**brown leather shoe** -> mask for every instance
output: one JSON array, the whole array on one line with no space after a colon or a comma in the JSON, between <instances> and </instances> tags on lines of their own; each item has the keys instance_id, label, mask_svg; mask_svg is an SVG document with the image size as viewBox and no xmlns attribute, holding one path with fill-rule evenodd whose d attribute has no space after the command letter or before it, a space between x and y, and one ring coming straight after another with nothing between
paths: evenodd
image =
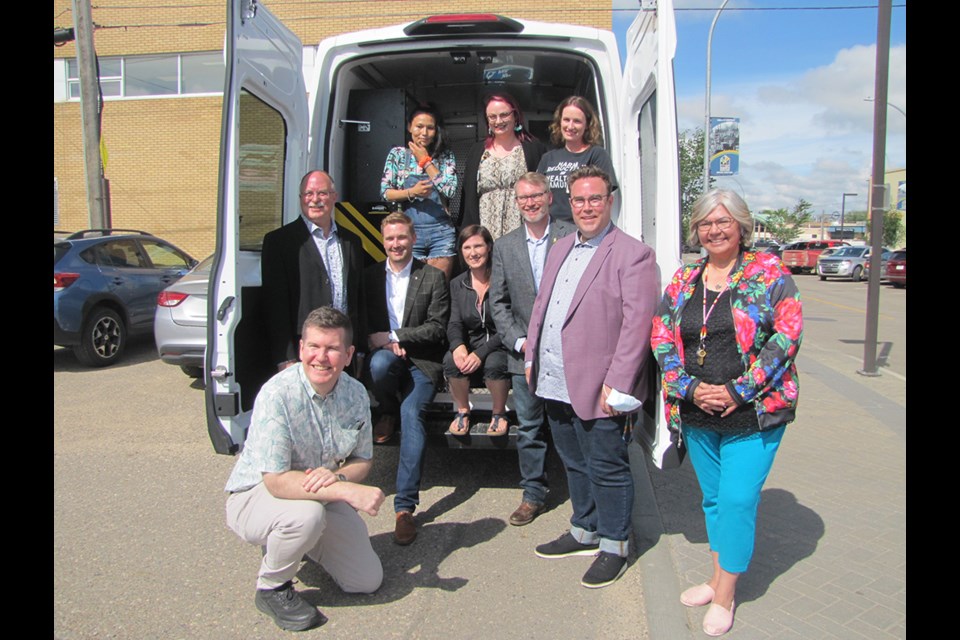
<instances>
[{"instance_id":1,"label":"brown leather shoe","mask_svg":"<svg viewBox=\"0 0 960 640\"><path fill-rule=\"evenodd\" d=\"M528 524L534 520L538 515L544 511L544 505L531 503L523 500L516 510L509 516L509 524L516 526L522 526Z\"/></svg>"},{"instance_id":2,"label":"brown leather shoe","mask_svg":"<svg viewBox=\"0 0 960 640\"><path fill-rule=\"evenodd\" d=\"M399 545L409 545L414 541L417 535L416 523L411 512L407 511L400 511L396 513L396 522L394 534L394 542Z\"/></svg>"},{"instance_id":3,"label":"brown leather shoe","mask_svg":"<svg viewBox=\"0 0 960 640\"><path fill-rule=\"evenodd\" d=\"M385 414L380 416L373 428L373 439L375 444L383 444L387 442L392 438L395 428L393 415Z\"/></svg>"}]
</instances>

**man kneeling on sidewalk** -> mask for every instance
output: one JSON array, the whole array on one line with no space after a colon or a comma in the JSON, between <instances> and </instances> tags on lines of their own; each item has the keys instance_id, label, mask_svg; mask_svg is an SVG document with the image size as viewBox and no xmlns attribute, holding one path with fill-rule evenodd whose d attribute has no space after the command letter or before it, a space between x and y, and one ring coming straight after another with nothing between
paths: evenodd
<instances>
[{"instance_id":1,"label":"man kneeling on sidewalk","mask_svg":"<svg viewBox=\"0 0 960 640\"><path fill-rule=\"evenodd\" d=\"M342 372L354 355L350 318L330 306L313 310L304 321L299 348L300 365L280 371L263 386L256 399L246 442L224 490L230 493L226 505L227 525L244 540L263 548L254 604L285 630L305 630L324 623L327 619L293 589L292 583L304 554L321 565L346 593L371 593L379 588L383 575L381 563L370 543L368 530L358 511L375 516L385 497L380 488L361 485L372 465L372 428L367 394L362 384Z\"/></svg>"}]
</instances>

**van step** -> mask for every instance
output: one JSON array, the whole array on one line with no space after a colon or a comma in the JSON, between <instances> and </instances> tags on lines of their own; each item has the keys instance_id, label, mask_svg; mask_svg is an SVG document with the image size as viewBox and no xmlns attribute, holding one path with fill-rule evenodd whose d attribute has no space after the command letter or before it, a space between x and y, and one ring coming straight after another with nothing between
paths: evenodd
<instances>
[{"instance_id":1,"label":"van step","mask_svg":"<svg viewBox=\"0 0 960 640\"><path fill-rule=\"evenodd\" d=\"M474 422L471 426L469 433L461 436L454 435L448 432L444 432L445 439L448 447L456 449L516 449L517 433L517 426L511 424L506 435L494 436L486 434L489 422Z\"/></svg>"}]
</instances>

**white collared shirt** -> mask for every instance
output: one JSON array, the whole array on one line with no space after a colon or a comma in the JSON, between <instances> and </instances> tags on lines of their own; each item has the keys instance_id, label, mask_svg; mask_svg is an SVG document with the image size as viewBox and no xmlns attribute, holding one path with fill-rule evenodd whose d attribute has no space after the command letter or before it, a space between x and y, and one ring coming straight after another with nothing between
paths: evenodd
<instances>
[{"instance_id":1,"label":"white collared shirt","mask_svg":"<svg viewBox=\"0 0 960 640\"><path fill-rule=\"evenodd\" d=\"M389 260L385 261L386 281L386 294L387 308L391 332L391 339L396 340L395 330L402 327L405 308L405 302L412 269L413 260L412 259L398 272L393 272Z\"/></svg>"}]
</instances>

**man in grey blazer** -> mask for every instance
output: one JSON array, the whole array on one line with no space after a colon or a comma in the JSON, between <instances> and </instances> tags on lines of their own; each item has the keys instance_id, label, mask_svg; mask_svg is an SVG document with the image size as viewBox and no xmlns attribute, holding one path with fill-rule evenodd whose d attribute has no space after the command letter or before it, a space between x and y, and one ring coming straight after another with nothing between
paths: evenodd
<instances>
[{"instance_id":1,"label":"man in grey blazer","mask_svg":"<svg viewBox=\"0 0 960 640\"><path fill-rule=\"evenodd\" d=\"M494 244L490 293L491 308L497 329L509 354L508 369L512 376L513 399L518 418L517 447L523 494L521 503L509 518L510 525L525 526L544 510L548 484L545 466L547 450L543 421L543 401L530 393L524 374L523 355L530 316L549 248L560 238L576 229L565 221L551 220L548 212L553 199L545 175L530 171L517 180L514 188L517 203L523 219L523 225L500 238Z\"/></svg>"},{"instance_id":2,"label":"man in grey blazer","mask_svg":"<svg viewBox=\"0 0 960 640\"><path fill-rule=\"evenodd\" d=\"M619 230L611 221L611 179L600 169L589 164L572 172L568 178L571 205L577 232L559 240L549 255L531 315L525 357L526 374L531 391L545 400L545 410L556 449L564 463L573 511L570 530L555 541L535 547L539 557L597 556L580 583L592 589L614 583L626 569L634 491L624 435L627 414L637 410L650 391L647 382L652 318L660 297L655 254L649 246Z\"/></svg>"}]
</instances>

